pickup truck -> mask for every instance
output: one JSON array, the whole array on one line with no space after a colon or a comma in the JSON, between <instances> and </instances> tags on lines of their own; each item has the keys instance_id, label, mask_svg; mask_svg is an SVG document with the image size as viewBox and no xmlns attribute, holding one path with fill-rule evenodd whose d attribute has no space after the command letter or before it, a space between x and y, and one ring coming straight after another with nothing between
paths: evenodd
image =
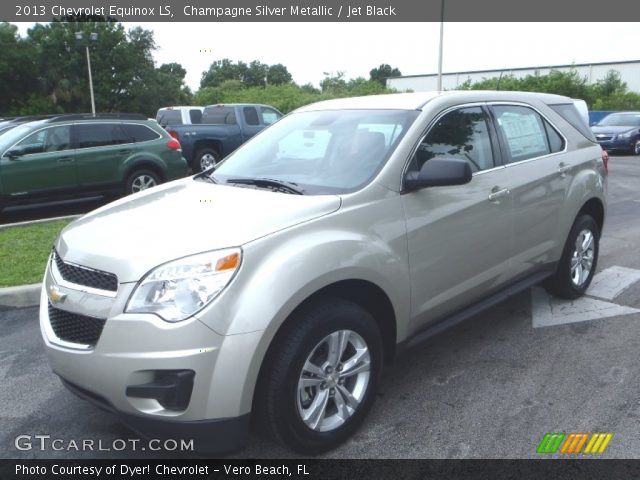
<instances>
[{"instance_id":1,"label":"pickup truck","mask_svg":"<svg viewBox=\"0 0 640 480\"><path fill-rule=\"evenodd\" d=\"M282 113L273 107L265 105L253 104L219 104L204 107L201 124L193 125L172 125L166 127L169 134L180 142L184 156L194 173L200 172L210 168L233 151L247 140L267 126L275 122L282 117Z\"/></svg>"}]
</instances>

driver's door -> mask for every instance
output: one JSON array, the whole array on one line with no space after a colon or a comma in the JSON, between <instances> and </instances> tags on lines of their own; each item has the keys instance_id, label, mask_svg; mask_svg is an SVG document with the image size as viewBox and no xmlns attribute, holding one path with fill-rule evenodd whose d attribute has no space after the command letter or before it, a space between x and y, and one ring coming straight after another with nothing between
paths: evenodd
<instances>
[{"instance_id":1,"label":"driver's door","mask_svg":"<svg viewBox=\"0 0 640 480\"><path fill-rule=\"evenodd\" d=\"M65 194L77 187L77 181L74 151L71 142L71 125L56 125L41 129L27 136L11 149L20 155L10 157L6 152L0 160L0 168L2 172L2 180L5 193L13 197L20 197L30 195L47 195L60 193Z\"/></svg>"},{"instance_id":2,"label":"driver's door","mask_svg":"<svg viewBox=\"0 0 640 480\"><path fill-rule=\"evenodd\" d=\"M409 166L409 172L418 171L423 164L436 156L448 156L464 159L470 163L473 174L470 184L455 186L431 187L402 194L402 200L406 217L411 288L412 328L419 329L460 307L471 303L505 281L508 274L513 239L512 200L509 193L506 169L501 164L494 133L485 109L481 106L469 106L455 109L441 116L422 140Z\"/></svg>"}]
</instances>

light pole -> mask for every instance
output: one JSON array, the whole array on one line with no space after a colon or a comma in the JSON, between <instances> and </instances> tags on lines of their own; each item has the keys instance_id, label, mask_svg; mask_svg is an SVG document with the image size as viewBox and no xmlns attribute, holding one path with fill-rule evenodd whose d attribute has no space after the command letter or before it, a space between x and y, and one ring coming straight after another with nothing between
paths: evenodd
<instances>
[{"instance_id":1,"label":"light pole","mask_svg":"<svg viewBox=\"0 0 640 480\"><path fill-rule=\"evenodd\" d=\"M96 115L92 76L90 56L89 47L89 42L86 42L85 44L88 72L90 92L92 112L92 114L95 118ZM84 39L84 32L75 32L76 40L81 41ZM98 33L91 33L89 36L89 40L92 42L96 42L98 37Z\"/></svg>"},{"instance_id":2,"label":"light pole","mask_svg":"<svg viewBox=\"0 0 640 480\"><path fill-rule=\"evenodd\" d=\"M437 87L438 91L442 91L442 73L443 51L443 38L444 16L444 10L445 0L441 0L440 38L439 43L439 53L438 68L438 72Z\"/></svg>"}]
</instances>

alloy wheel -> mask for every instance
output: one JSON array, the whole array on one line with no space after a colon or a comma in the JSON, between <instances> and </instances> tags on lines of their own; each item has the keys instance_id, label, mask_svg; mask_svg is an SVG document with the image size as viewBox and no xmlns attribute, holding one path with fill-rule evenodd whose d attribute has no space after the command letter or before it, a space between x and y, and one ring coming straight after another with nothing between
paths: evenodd
<instances>
[{"instance_id":1,"label":"alloy wheel","mask_svg":"<svg viewBox=\"0 0 640 480\"><path fill-rule=\"evenodd\" d=\"M344 424L358 409L366 393L371 373L371 356L365 340L357 333L351 330L341 330L330 334L318 343L307 358L300 374L296 394L296 401L298 413L307 427L314 431L325 432L335 430Z\"/></svg>"},{"instance_id":2,"label":"alloy wheel","mask_svg":"<svg viewBox=\"0 0 640 480\"><path fill-rule=\"evenodd\" d=\"M593 233L587 229L583 229L577 236L574 249L571 260L571 278L574 285L580 288L587 280L591 272L593 266L595 250Z\"/></svg>"},{"instance_id":3,"label":"alloy wheel","mask_svg":"<svg viewBox=\"0 0 640 480\"><path fill-rule=\"evenodd\" d=\"M157 184L156 180L149 175L143 174L138 176L132 181L131 185L131 189L132 193L135 193L156 186Z\"/></svg>"}]
</instances>

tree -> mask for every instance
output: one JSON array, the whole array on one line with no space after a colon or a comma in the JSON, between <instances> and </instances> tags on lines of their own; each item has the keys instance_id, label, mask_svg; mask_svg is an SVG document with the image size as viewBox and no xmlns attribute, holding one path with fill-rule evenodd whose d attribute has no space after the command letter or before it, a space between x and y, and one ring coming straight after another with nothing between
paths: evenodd
<instances>
[{"instance_id":1,"label":"tree","mask_svg":"<svg viewBox=\"0 0 640 480\"><path fill-rule=\"evenodd\" d=\"M206 72L203 73L200 84L200 88L213 87L219 86L223 82L227 80L234 80L243 81L249 67L244 63L240 61L237 64L226 58L225 59L214 61Z\"/></svg>"},{"instance_id":2,"label":"tree","mask_svg":"<svg viewBox=\"0 0 640 480\"><path fill-rule=\"evenodd\" d=\"M400 70L396 68L392 68L389 64L381 64L379 67L375 68L370 71L370 80L380 83L382 86L386 86L386 78L392 77L401 76Z\"/></svg>"},{"instance_id":3,"label":"tree","mask_svg":"<svg viewBox=\"0 0 640 480\"><path fill-rule=\"evenodd\" d=\"M94 32L98 34L98 41L89 43L91 58L96 110L100 112L121 111L140 113L153 117L158 107L180 103L189 103L192 94L184 84L185 71L177 62L155 68L152 52L156 48L152 32L138 27L127 32L121 24L106 17L67 17L49 24L37 24L28 31L26 38L19 37L14 26L0 23L0 82L5 90L0 98L0 114L30 114L87 112L91 111L87 66L85 52L85 43L76 40L76 32L83 32L85 41Z\"/></svg>"},{"instance_id":4,"label":"tree","mask_svg":"<svg viewBox=\"0 0 640 480\"><path fill-rule=\"evenodd\" d=\"M292 82L292 77L285 65L279 64L275 64L268 67L267 82L270 85L278 85L287 84Z\"/></svg>"}]
</instances>

